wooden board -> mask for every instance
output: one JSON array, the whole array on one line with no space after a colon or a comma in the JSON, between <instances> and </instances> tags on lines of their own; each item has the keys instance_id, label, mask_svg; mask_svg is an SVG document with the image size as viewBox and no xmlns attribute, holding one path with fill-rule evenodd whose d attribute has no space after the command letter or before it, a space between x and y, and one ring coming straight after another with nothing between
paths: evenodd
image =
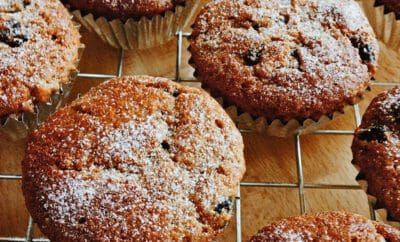
<instances>
[{"instance_id":1,"label":"wooden board","mask_svg":"<svg viewBox=\"0 0 400 242\"><path fill-rule=\"evenodd\" d=\"M350 163L352 158L350 147L352 139L352 135L308 135L301 138L301 144L303 160L304 178L306 183L357 185L355 178L357 171ZM249 182L274 182L297 183L297 173L294 137L284 138L274 138L259 134L244 134L247 169L244 181ZM241 210L243 239L247 239L263 226L275 220L300 213L298 193L297 188L281 188L241 187ZM124 75L145 74L168 77L173 77L175 73L176 41L172 41L163 47L137 52L125 52L124 56L123 71ZM345 210L361 214L369 217L369 209L365 192L358 190L338 190L306 189L305 196L306 212L311 213L327 210ZM6 181L0 180L0 236L25 236L28 217L24 204L19 181ZM118 50L113 49L104 44L92 33L83 32L83 41L87 47L82 58L80 68L82 73L93 73L116 74L118 59ZM23 156L25 141L11 142L0 136L0 174L20 174L20 161ZM384 82L400 81L400 53L393 50L381 43L380 68L376 76L377 80ZM341 116L325 127L327 129L355 130L355 116L351 109L346 114ZM85 93L89 88L98 84L104 80L78 78L73 90L72 97L76 97L80 93ZM185 47L182 62L182 78L192 78L193 69L186 63L189 57ZM231 224L222 235L218 237L218 241L235 241L235 220ZM360 105L362 113L372 98L386 88L372 86L372 91L368 93ZM35 226L34 233L35 237L42 236ZM185 39L185 46L189 43Z\"/></svg>"}]
</instances>

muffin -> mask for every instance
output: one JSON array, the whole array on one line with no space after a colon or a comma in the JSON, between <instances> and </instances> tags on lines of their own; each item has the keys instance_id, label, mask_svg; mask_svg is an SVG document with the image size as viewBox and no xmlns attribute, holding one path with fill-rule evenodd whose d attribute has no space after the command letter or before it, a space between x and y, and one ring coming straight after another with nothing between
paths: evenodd
<instances>
[{"instance_id":1,"label":"muffin","mask_svg":"<svg viewBox=\"0 0 400 242\"><path fill-rule=\"evenodd\" d=\"M253 0L222 0L210 3L200 12L194 24L190 49L192 56L190 62L195 69L194 75L201 80L204 87L208 88L213 96L222 97L226 105L234 105L242 112L249 113L254 120L261 117L265 118L267 122L265 129L276 120L286 125L295 119L301 127L307 119L317 122L324 117L332 118L335 112L342 112L347 105L354 104L367 88L370 80L376 71L379 48L372 29L356 2L351 0L339 1L333 0L287 1L273 0L269 1Z\"/></svg>"},{"instance_id":2,"label":"muffin","mask_svg":"<svg viewBox=\"0 0 400 242\"><path fill-rule=\"evenodd\" d=\"M41 112L34 109L37 104L51 103L51 97L54 93L59 92L63 84L71 82L71 73L76 71L76 65L79 57L80 41L80 35L77 28L73 23L69 14L62 4L55 0L11 0L0 3L0 116L4 121L11 116L17 118L24 113L30 113Z\"/></svg>"},{"instance_id":3,"label":"muffin","mask_svg":"<svg viewBox=\"0 0 400 242\"><path fill-rule=\"evenodd\" d=\"M288 218L271 224L259 231L257 235L253 236L250 240L252 242L277 241L361 241L388 241L392 242L400 240L400 232L394 228L384 224L369 220L359 215L343 212L324 212L314 215L308 215Z\"/></svg>"},{"instance_id":4,"label":"muffin","mask_svg":"<svg viewBox=\"0 0 400 242\"><path fill-rule=\"evenodd\" d=\"M371 103L363 117L362 123L356 131L352 146L353 158L353 163L358 166L360 170L360 174L358 178L368 181L368 193L377 198L377 208L386 208L392 220L400 221L400 190L398 186L398 181L400 181L399 161L400 155L399 150L400 144L399 140L400 136L400 88L396 87L377 96Z\"/></svg>"},{"instance_id":5,"label":"muffin","mask_svg":"<svg viewBox=\"0 0 400 242\"><path fill-rule=\"evenodd\" d=\"M72 10L74 15L88 30L96 32L105 42L116 48L131 49L144 49L161 45L166 42L174 38L177 32L186 26L188 22L193 16L203 0L142 0L138 1L124 0L94 0L90 1L72 0L61 0Z\"/></svg>"},{"instance_id":6,"label":"muffin","mask_svg":"<svg viewBox=\"0 0 400 242\"><path fill-rule=\"evenodd\" d=\"M76 0L63 0L63 2L68 4L74 9L79 9L85 13L92 13L95 17L99 17L103 16L110 20L117 19L121 19L122 21L126 21L130 18L137 19L144 17L151 18L157 15L159 15L172 10L179 5L184 5L185 0L168 0L164 1L156 0L143 0L133 4L131 0L111 0L113 1L103 0L86 1Z\"/></svg>"},{"instance_id":7,"label":"muffin","mask_svg":"<svg viewBox=\"0 0 400 242\"><path fill-rule=\"evenodd\" d=\"M85 95L51 116L30 138L22 165L23 173L22 187L28 210L44 234L54 241L75 241L84 239L89 241L122 240L146 241L193 240L209 241L226 226L232 215L235 192L245 170L242 136L220 105L203 91L182 86L166 79L143 76L135 76L111 80L91 90Z\"/></svg>"},{"instance_id":8,"label":"muffin","mask_svg":"<svg viewBox=\"0 0 400 242\"><path fill-rule=\"evenodd\" d=\"M384 5L386 14L387 13L392 12L396 13L395 14L397 19L399 19L400 17L400 1L396 0L376 0L375 3L376 6Z\"/></svg>"}]
</instances>

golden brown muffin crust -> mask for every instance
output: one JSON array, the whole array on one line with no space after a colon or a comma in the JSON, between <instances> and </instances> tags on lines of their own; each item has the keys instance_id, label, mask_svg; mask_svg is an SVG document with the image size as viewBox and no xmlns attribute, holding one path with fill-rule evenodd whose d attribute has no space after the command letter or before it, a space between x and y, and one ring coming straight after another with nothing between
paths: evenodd
<instances>
[{"instance_id":1,"label":"golden brown muffin crust","mask_svg":"<svg viewBox=\"0 0 400 242\"><path fill-rule=\"evenodd\" d=\"M197 240L208 241L225 226L231 217L234 195L245 170L242 136L219 104L203 91L179 85L165 79L139 76L112 80L93 89L81 98L52 116L35 132L30 140L23 163L23 190L29 211L42 230L50 239L58 241L73 241L84 238L91 241L127 239L135 241Z\"/></svg>"},{"instance_id":2,"label":"golden brown muffin crust","mask_svg":"<svg viewBox=\"0 0 400 242\"><path fill-rule=\"evenodd\" d=\"M69 81L70 72L75 69L75 62L78 57L78 50L80 46L80 34L74 25L68 12L58 0L8 0L0 2L0 117L24 111L33 112L34 104L38 102L48 102L51 94L60 90L60 85Z\"/></svg>"},{"instance_id":3,"label":"golden brown muffin crust","mask_svg":"<svg viewBox=\"0 0 400 242\"><path fill-rule=\"evenodd\" d=\"M360 178L368 180L368 192L377 197L378 203L377 207L382 207L387 208L391 218L400 221L400 189L398 184L400 180L400 167L399 163L400 159L400 88L396 87L379 95L372 101L363 117L362 123L356 131L352 146L353 156L353 163L360 167Z\"/></svg>"},{"instance_id":4,"label":"golden brown muffin crust","mask_svg":"<svg viewBox=\"0 0 400 242\"><path fill-rule=\"evenodd\" d=\"M85 13L92 13L96 17L105 17L110 20L115 19L119 19L125 21L130 18L137 19L144 17L152 18L156 15L164 14L167 10L172 10L178 5L183 5L185 2L185 0L94 0L90 1L76 0L61 0L71 6L72 9L76 9L80 10Z\"/></svg>"},{"instance_id":5,"label":"golden brown muffin crust","mask_svg":"<svg viewBox=\"0 0 400 242\"><path fill-rule=\"evenodd\" d=\"M345 105L354 103L365 90L371 77L375 72L378 54L378 45L368 21L355 1L349 0L340 1L334 0L294 0L290 1L274 0L265 1L259 0L218 0L210 3L203 9L194 24L190 49L192 55L191 63L196 70L195 74L211 91L214 96L221 96L229 104L233 104L254 116L263 116L270 121L277 119L286 122L292 119L296 119L301 122L309 118L316 121L323 115L332 116L335 111L342 111Z\"/></svg>"},{"instance_id":6,"label":"golden brown muffin crust","mask_svg":"<svg viewBox=\"0 0 400 242\"><path fill-rule=\"evenodd\" d=\"M324 212L313 215L308 215L288 218L271 224L259 231L257 235L253 236L249 241L253 242L282 241L334 241L353 242L357 241L362 242L370 242L385 241L394 242L400 240L400 232L396 229L384 224L378 223L367 219L361 216L345 212Z\"/></svg>"}]
</instances>

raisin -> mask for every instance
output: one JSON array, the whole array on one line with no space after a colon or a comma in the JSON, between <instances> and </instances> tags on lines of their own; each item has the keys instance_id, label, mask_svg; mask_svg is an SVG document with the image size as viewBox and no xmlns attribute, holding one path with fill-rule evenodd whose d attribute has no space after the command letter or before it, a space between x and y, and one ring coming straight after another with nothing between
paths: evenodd
<instances>
[{"instance_id":1,"label":"raisin","mask_svg":"<svg viewBox=\"0 0 400 242\"><path fill-rule=\"evenodd\" d=\"M24 34L22 29L21 24L13 19L11 19L6 22L4 26L0 27L0 41L5 43L11 47L13 47L12 48L21 46L22 44L28 40L28 38L26 34Z\"/></svg>"},{"instance_id":2,"label":"raisin","mask_svg":"<svg viewBox=\"0 0 400 242\"><path fill-rule=\"evenodd\" d=\"M285 24L288 24L290 20L290 15L286 14L281 14L279 17L279 21Z\"/></svg>"},{"instance_id":3,"label":"raisin","mask_svg":"<svg viewBox=\"0 0 400 242\"><path fill-rule=\"evenodd\" d=\"M168 89L164 89L165 92L170 94L170 95L174 97L178 97L181 93L179 90L175 89L174 90Z\"/></svg>"},{"instance_id":4,"label":"raisin","mask_svg":"<svg viewBox=\"0 0 400 242\"><path fill-rule=\"evenodd\" d=\"M79 217L78 223L80 224L84 224L86 222L86 218L85 217L81 217L80 219Z\"/></svg>"},{"instance_id":5,"label":"raisin","mask_svg":"<svg viewBox=\"0 0 400 242\"><path fill-rule=\"evenodd\" d=\"M252 27L255 31L259 32L260 30L260 26L256 23L252 25Z\"/></svg>"},{"instance_id":6,"label":"raisin","mask_svg":"<svg viewBox=\"0 0 400 242\"><path fill-rule=\"evenodd\" d=\"M259 63L260 61L261 56L262 52L264 49L264 47L262 47L258 49L254 48L250 48L247 53L244 59L246 65L251 66L253 66Z\"/></svg>"},{"instance_id":7,"label":"raisin","mask_svg":"<svg viewBox=\"0 0 400 242\"><path fill-rule=\"evenodd\" d=\"M300 62L300 57L298 49L294 49L291 53L291 56L295 58L295 59L299 61L297 62Z\"/></svg>"},{"instance_id":8,"label":"raisin","mask_svg":"<svg viewBox=\"0 0 400 242\"><path fill-rule=\"evenodd\" d=\"M394 118L397 123L400 123L400 106L396 103L392 105L392 108L390 113L393 118Z\"/></svg>"},{"instance_id":9,"label":"raisin","mask_svg":"<svg viewBox=\"0 0 400 242\"><path fill-rule=\"evenodd\" d=\"M367 44L359 47L359 54L361 58L364 62L372 62L376 60L376 57L374 53L373 54L373 49Z\"/></svg>"},{"instance_id":10,"label":"raisin","mask_svg":"<svg viewBox=\"0 0 400 242\"><path fill-rule=\"evenodd\" d=\"M169 150L170 148L170 146L167 141L163 141L161 144L162 148L165 150Z\"/></svg>"},{"instance_id":11,"label":"raisin","mask_svg":"<svg viewBox=\"0 0 400 242\"><path fill-rule=\"evenodd\" d=\"M297 61L298 65L298 70L302 72L304 71L302 67L302 64L303 62L299 52L299 49L295 49L289 54Z\"/></svg>"},{"instance_id":12,"label":"raisin","mask_svg":"<svg viewBox=\"0 0 400 242\"><path fill-rule=\"evenodd\" d=\"M393 111L392 116L393 114L393 116L396 120L397 123L400 123L400 110L396 110L398 111Z\"/></svg>"},{"instance_id":13,"label":"raisin","mask_svg":"<svg viewBox=\"0 0 400 242\"><path fill-rule=\"evenodd\" d=\"M215 207L214 211L219 214L221 214L223 210L225 210L229 213L232 209L233 202L231 198L228 199L220 203Z\"/></svg>"},{"instance_id":14,"label":"raisin","mask_svg":"<svg viewBox=\"0 0 400 242\"><path fill-rule=\"evenodd\" d=\"M352 44L353 47L358 48L359 46L360 41L359 38L355 37L351 37L350 40Z\"/></svg>"},{"instance_id":15,"label":"raisin","mask_svg":"<svg viewBox=\"0 0 400 242\"><path fill-rule=\"evenodd\" d=\"M374 140L380 143L382 143L386 141L387 139L385 134L385 130L383 127L379 126L376 126L369 129L365 130L361 133L358 136L359 139L365 141L374 141Z\"/></svg>"},{"instance_id":16,"label":"raisin","mask_svg":"<svg viewBox=\"0 0 400 242\"><path fill-rule=\"evenodd\" d=\"M217 119L216 121L215 119L215 122L218 128L223 129L224 128L224 124L222 120Z\"/></svg>"},{"instance_id":17,"label":"raisin","mask_svg":"<svg viewBox=\"0 0 400 242\"><path fill-rule=\"evenodd\" d=\"M174 97L177 97L181 94L179 90L175 90L170 94Z\"/></svg>"},{"instance_id":18,"label":"raisin","mask_svg":"<svg viewBox=\"0 0 400 242\"><path fill-rule=\"evenodd\" d=\"M360 58L364 63L367 62L371 62L376 61L376 57L374 52L370 45L366 44L363 43L360 39L356 37L351 37L350 40L353 46L353 47L358 48Z\"/></svg>"}]
</instances>

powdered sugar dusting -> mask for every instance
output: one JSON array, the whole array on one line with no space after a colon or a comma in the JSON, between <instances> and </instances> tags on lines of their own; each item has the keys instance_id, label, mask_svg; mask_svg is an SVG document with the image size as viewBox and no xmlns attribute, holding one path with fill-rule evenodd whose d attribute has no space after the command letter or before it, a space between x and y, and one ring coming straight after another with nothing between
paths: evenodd
<instances>
[{"instance_id":1,"label":"powdered sugar dusting","mask_svg":"<svg viewBox=\"0 0 400 242\"><path fill-rule=\"evenodd\" d=\"M324 212L314 215L306 215L284 219L267 226L261 230L250 241L254 242L275 241L288 241L292 242L309 241L386 241L397 241L400 237L400 232L397 230L382 224L376 223L361 216L345 212Z\"/></svg>"},{"instance_id":2,"label":"powdered sugar dusting","mask_svg":"<svg viewBox=\"0 0 400 242\"><path fill-rule=\"evenodd\" d=\"M358 95L362 94L367 86L370 78L374 74L377 63L378 45L368 21L356 3L350 0L340 1L333 0L291 1L273 0L269 1L253 0L218 0L210 3L201 13L194 24L193 39L191 44L192 62L196 70L195 75L199 77L205 85L218 95L223 97L230 103L255 116L263 116L270 120L279 119L286 121L294 118L301 120L309 118L317 120L323 115L331 115L335 111L341 111L344 105L354 103ZM360 48L368 47L369 52L361 56Z\"/></svg>"},{"instance_id":3,"label":"powdered sugar dusting","mask_svg":"<svg viewBox=\"0 0 400 242\"><path fill-rule=\"evenodd\" d=\"M167 136L168 126L165 122L160 123L161 115L159 112L158 115L151 116L143 121L134 119L118 128L110 131L105 131L106 135L99 140L100 146L105 145L105 147L101 147L99 150L106 160L113 160L117 159L122 161L131 160L137 160L141 158L136 156L136 151L143 148L143 144L153 142L158 144L162 144L163 138ZM151 141L147 139L152 139Z\"/></svg>"},{"instance_id":4,"label":"powdered sugar dusting","mask_svg":"<svg viewBox=\"0 0 400 242\"><path fill-rule=\"evenodd\" d=\"M67 11L59 1L51 0L34 0L28 1L10 0L0 4L0 29L4 38L12 38L13 33L17 32L24 41L16 46L11 46L5 42L0 41L0 116L23 111L33 112L33 105L37 102L47 102L53 92L59 91L60 85L69 81L69 77L71 70L75 69L75 62L78 57L78 50L80 46L79 35L78 30L74 27L70 16Z\"/></svg>"},{"instance_id":5,"label":"powdered sugar dusting","mask_svg":"<svg viewBox=\"0 0 400 242\"><path fill-rule=\"evenodd\" d=\"M396 122L396 114L399 114L400 110L400 88L396 88L390 92L387 92L387 95L385 99L383 100L381 105L384 113L388 116L389 116L388 119L393 122Z\"/></svg>"},{"instance_id":6,"label":"powdered sugar dusting","mask_svg":"<svg viewBox=\"0 0 400 242\"><path fill-rule=\"evenodd\" d=\"M400 88L396 87L378 95L371 103L368 108L363 117L362 123L355 133L355 137L352 147L354 159L354 163L360 167L360 172L368 182L368 193L378 198L378 203L387 209L389 213L396 221L400 219L400 190L398 186L398 181L400 177L400 96Z\"/></svg>"},{"instance_id":7,"label":"powdered sugar dusting","mask_svg":"<svg viewBox=\"0 0 400 242\"><path fill-rule=\"evenodd\" d=\"M24 172L24 188L29 207L34 206L41 212L33 215L45 232L55 230L61 233L63 237L49 237L74 240L83 236L87 238L95 238L99 236L107 240L130 238L137 239L158 240L192 238L212 238L216 232L223 228L231 216L231 208L224 207L216 213L217 204L229 204L244 172L243 147L241 136L230 119L218 104L205 93L198 90L184 88L167 80L147 77L129 77L105 83L53 116L37 132L27 151L28 155L24 162L28 168Z\"/></svg>"}]
</instances>

